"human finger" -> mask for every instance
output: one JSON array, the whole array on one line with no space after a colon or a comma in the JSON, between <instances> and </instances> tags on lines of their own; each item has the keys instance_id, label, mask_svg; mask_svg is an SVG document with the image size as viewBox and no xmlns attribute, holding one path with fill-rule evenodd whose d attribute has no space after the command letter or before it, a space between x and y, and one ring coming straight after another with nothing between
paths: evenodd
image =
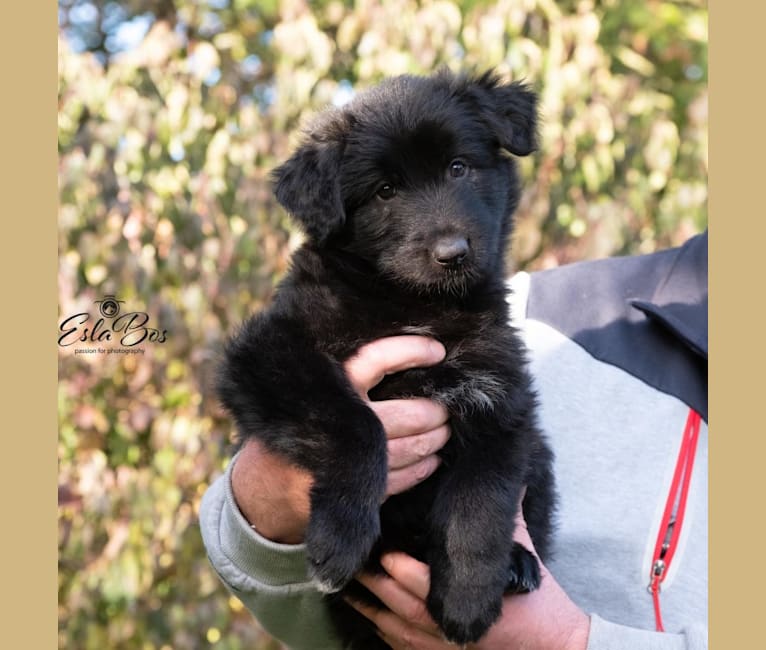
<instances>
[{"instance_id":1,"label":"human finger","mask_svg":"<svg viewBox=\"0 0 766 650\"><path fill-rule=\"evenodd\" d=\"M415 335L403 335L379 339L361 347L344 365L346 373L355 390L364 396L388 374L411 368L431 366L440 362L447 355L444 346L434 339Z\"/></svg>"},{"instance_id":2,"label":"human finger","mask_svg":"<svg viewBox=\"0 0 766 650\"><path fill-rule=\"evenodd\" d=\"M379 608L360 602L347 599L347 602L375 625L378 633L394 650L446 650L450 646L446 646L444 641L409 623L391 611Z\"/></svg>"},{"instance_id":3,"label":"human finger","mask_svg":"<svg viewBox=\"0 0 766 650\"><path fill-rule=\"evenodd\" d=\"M529 533L527 524L524 517L522 504L526 494L526 485L522 490L518 503L518 507L514 521L514 526L513 539L519 543L535 555L537 555L534 546L533 542Z\"/></svg>"},{"instance_id":4,"label":"human finger","mask_svg":"<svg viewBox=\"0 0 766 650\"><path fill-rule=\"evenodd\" d=\"M404 492L418 484L433 474L441 463L441 459L435 454L404 468L391 470L388 472L386 492L386 497Z\"/></svg>"},{"instance_id":5,"label":"human finger","mask_svg":"<svg viewBox=\"0 0 766 650\"><path fill-rule=\"evenodd\" d=\"M446 424L420 434L398 438L388 440L388 464L389 470L404 468L414 464L434 454L441 449L450 437L450 429Z\"/></svg>"},{"instance_id":6,"label":"human finger","mask_svg":"<svg viewBox=\"0 0 766 650\"><path fill-rule=\"evenodd\" d=\"M410 398L408 399L395 399L369 402L369 405L383 425L388 438L396 438L418 434L434 429L446 423L450 417L444 406L432 400L424 398Z\"/></svg>"},{"instance_id":7,"label":"human finger","mask_svg":"<svg viewBox=\"0 0 766 650\"><path fill-rule=\"evenodd\" d=\"M430 587L430 570L428 565L404 553L395 551L386 553L381 557L381 565L388 574L392 578L413 595L423 600L427 598Z\"/></svg>"},{"instance_id":8,"label":"human finger","mask_svg":"<svg viewBox=\"0 0 766 650\"><path fill-rule=\"evenodd\" d=\"M357 580L372 593L377 596L384 605L392 612L409 623L421 629L434 633L439 635L439 628L429 614L424 600L416 596L406 589L395 580L388 576L365 573L357 576Z\"/></svg>"}]
</instances>

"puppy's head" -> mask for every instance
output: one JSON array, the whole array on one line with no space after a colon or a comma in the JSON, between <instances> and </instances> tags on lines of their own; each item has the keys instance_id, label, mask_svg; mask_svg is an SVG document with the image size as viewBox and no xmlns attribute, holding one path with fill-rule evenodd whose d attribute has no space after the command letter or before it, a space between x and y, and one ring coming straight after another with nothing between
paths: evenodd
<instances>
[{"instance_id":1,"label":"puppy's head","mask_svg":"<svg viewBox=\"0 0 766 650\"><path fill-rule=\"evenodd\" d=\"M401 75L361 94L345 107L323 114L309 131L302 145L273 175L276 197L301 225L315 246L341 249L365 259L383 276L418 290L465 293L475 282L502 271L503 254L520 191L511 154L522 156L533 152L536 142L536 96L520 83L503 84L492 73L472 77L443 71L429 78Z\"/></svg>"}]
</instances>

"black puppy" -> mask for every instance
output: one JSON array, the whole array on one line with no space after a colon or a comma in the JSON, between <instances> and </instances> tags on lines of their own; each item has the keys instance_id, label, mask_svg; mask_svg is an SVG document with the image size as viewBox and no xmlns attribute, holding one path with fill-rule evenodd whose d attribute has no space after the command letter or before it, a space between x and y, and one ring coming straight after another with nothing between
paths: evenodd
<instances>
[{"instance_id":1,"label":"black puppy","mask_svg":"<svg viewBox=\"0 0 766 650\"><path fill-rule=\"evenodd\" d=\"M550 452L536 426L535 403L520 341L508 322L504 254L520 192L512 155L528 155L535 147L536 97L519 83L503 84L491 72L478 77L440 72L428 78L401 75L357 96L348 106L322 114L292 157L274 172L276 197L306 231L308 241L296 254L270 308L247 321L227 346L218 391L244 439L254 435L273 451L314 475L306 542L311 575L324 593L341 590L364 567L375 568L381 552L397 548L427 563L432 573L427 608L448 639L461 643L477 640L498 617L504 592L536 589L541 575L534 555L512 540L514 517L522 487L528 485L523 510L537 550L544 560L548 549L554 496ZM449 409L452 437L440 453L443 463L432 476L411 490L383 501L387 475L386 436L379 420L354 391L341 366L362 345L377 338L404 333L428 334L445 344L447 358L436 367L408 370L385 378L369 395L374 399L423 396L442 402ZM336 606L347 608L341 626L359 648L387 647L370 630L352 621L355 612L337 599Z\"/></svg>"}]
</instances>

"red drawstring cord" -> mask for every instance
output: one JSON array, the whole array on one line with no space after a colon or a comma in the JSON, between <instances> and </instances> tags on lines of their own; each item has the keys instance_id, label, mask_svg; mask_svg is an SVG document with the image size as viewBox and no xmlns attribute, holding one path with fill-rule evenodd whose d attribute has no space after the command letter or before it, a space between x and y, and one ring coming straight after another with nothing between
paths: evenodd
<instances>
[{"instance_id":1,"label":"red drawstring cord","mask_svg":"<svg viewBox=\"0 0 766 650\"><path fill-rule=\"evenodd\" d=\"M693 410L690 409L672 481L660 527L653 555L649 587L653 600L657 631L664 632L660 607L660 588L677 548L683 522L700 427L701 416Z\"/></svg>"}]
</instances>

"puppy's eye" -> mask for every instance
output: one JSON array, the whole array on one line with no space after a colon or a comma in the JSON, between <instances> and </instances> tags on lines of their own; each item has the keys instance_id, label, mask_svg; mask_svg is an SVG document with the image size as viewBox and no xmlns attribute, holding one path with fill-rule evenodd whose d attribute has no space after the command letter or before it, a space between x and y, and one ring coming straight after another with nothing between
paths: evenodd
<instances>
[{"instance_id":1,"label":"puppy's eye","mask_svg":"<svg viewBox=\"0 0 766 650\"><path fill-rule=\"evenodd\" d=\"M461 160L455 160L450 163L449 170L450 176L454 178L462 177L466 174L468 170L468 166Z\"/></svg>"},{"instance_id":2,"label":"puppy's eye","mask_svg":"<svg viewBox=\"0 0 766 650\"><path fill-rule=\"evenodd\" d=\"M377 196L383 200L388 200L392 198L396 195L396 187L389 183L384 183L378 188L377 192Z\"/></svg>"}]
</instances>

